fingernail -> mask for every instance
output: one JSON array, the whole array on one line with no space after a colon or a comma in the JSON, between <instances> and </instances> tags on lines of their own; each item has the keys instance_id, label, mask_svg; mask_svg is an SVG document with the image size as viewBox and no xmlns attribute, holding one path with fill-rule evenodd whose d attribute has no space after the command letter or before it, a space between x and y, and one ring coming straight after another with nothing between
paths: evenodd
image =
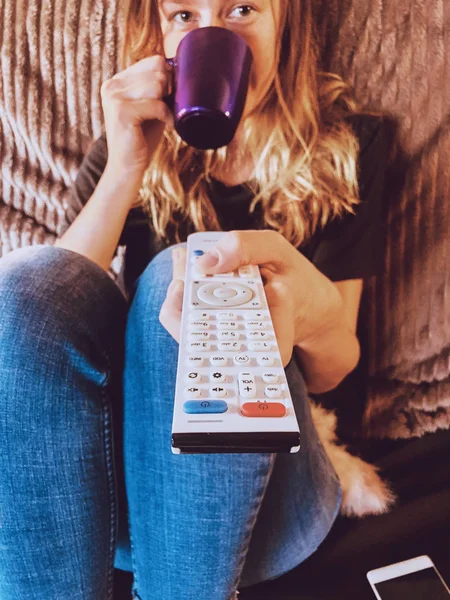
<instances>
[{"instance_id":1,"label":"fingernail","mask_svg":"<svg viewBox=\"0 0 450 600\"><path fill-rule=\"evenodd\" d=\"M177 248L172 251L172 257L174 261L178 261L180 258L180 250L181 249Z\"/></svg>"},{"instance_id":2,"label":"fingernail","mask_svg":"<svg viewBox=\"0 0 450 600\"><path fill-rule=\"evenodd\" d=\"M219 254L216 250L213 250L209 251L205 254L199 260L200 265L205 268L210 268L215 267L218 263L220 258Z\"/></svg>"}]
</instances>

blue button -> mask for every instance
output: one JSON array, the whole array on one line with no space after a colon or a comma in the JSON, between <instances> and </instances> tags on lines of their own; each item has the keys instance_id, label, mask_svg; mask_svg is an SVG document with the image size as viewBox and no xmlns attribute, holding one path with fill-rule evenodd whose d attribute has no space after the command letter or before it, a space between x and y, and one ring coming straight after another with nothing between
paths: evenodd
<instances>
[{"instance_id":1,"label":"blue button","mask_svg":"<svg viewBox=\"0 0 450 600\"><path fill-rule=\"evenodd\" d=\"M201 256L205 253L204 252L203 250L195 250L194 249L193 254L197 256Z\"/></svg>"},{"instance_id":2,"label":"blue button","mask_svg":"<svg viewBox=\"0 0 450 600\"><path fill-rule=\"evenodd\" d=\"M227 403L222 400L189 400L184 403L184 412L188 414L198 414L219 413L223 413L227 411L228 407Z\"/></svg>"}]
</instances>

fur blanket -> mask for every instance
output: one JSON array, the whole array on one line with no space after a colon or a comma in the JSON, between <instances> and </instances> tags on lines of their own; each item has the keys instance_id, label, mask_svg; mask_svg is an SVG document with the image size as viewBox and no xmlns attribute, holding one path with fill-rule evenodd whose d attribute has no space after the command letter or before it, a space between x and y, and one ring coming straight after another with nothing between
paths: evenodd
<instances>
[{"instance_id":1,"label":"fur blanket","mask_svg":"<svg viewBox=\"0 0 450 600\"><path fill-rule=\"evenodd\" d=\"M351 0L323 0L314 3L323 51L324 68L338 72L353 84L357 95L367 106L391 115L393 135L397 141L389 173L385 209L386 249L384 275L368 283L369 318L370 394L364 420L365 437L412 437L450 425L450 280L448 276L450 249L450 170L448 159L450 148L450 12L445 10L446 0L375 0L369 4ZM52 244L65 222L66 201L72 180L91 141L100 135L102 123L100 84L117 70L120 30L119 0L0 0L0 159L2 174L0 185L0 255L29 244ZM383 511L392 497L372 468L334 444L334 416L313 405L313 418L344 487L343 513L358 514ZM115 277L123 265L123 247L112 263L111 276Z\"/></svg>"}]
</instances>

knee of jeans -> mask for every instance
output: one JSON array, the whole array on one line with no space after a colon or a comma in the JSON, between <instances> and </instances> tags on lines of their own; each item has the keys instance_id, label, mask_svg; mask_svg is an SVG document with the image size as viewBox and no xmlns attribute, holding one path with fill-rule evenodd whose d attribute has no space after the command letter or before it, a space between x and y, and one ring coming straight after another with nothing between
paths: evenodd
<instances>
[{"instance_id":1,"label":"knee of jeans","mask_svg":"<svg viewBox=\"0 0 450 600\"><path fill-rule=\"evenodd\" d=\"M3 256L0 260L0 285L2 289L24 278L30 277L45 283L59 280L61 272L69 270L73 274L76 270L91 271L95 273L104 273L103 269L83 255L60 247L49 245L33 245L14 250Z\"/></svg>"},{"instance_id":2,"label":"knee of jeans","mask_svg":"<svg viewBox=\"0 0 450 600\"><path fill-rule=\"evenodd\" d=\"M104 315L123 314L125 321L126 307L126 300L118 287L100 266L78 253L62 248L46 245L37 245L15 250L0 258L0 321L5 328L8 324L22 327L25 319L28 324L39 321L46 326L86 329L86 322L91 323L94 329L98 329L106 319Z\"/></svg>"}]
</instances>

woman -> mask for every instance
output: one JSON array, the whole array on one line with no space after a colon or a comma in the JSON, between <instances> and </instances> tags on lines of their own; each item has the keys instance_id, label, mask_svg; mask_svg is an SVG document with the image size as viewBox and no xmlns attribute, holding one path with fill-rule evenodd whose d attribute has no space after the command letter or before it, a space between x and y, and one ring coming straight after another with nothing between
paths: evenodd
<instances>
[{"instance_id":1,"label":"woman","mask_svg":"<svg viewBox=\"0 0 450 600\"><path fill-rule=\"evenodd\" d=\"M319 72L310 0L254 0L248 5L222 0L165 1L131 0L125 8L126 24L123 70L101 86L106 131L86 156L74 186L68 217L71 225L52 247L37 246L14 251L0 260L0 343L1 457L0 599L97 600L112 598L113 565L134 571L133 597L142 600L230 600L241 587L279 576L307 558L327 535L339 509L341 489L311 422L307 394L330 391L354 371L361 355L356 328L363 278L377 272L378 221L384 170L384 134L378 118L359 115L346 85L336 76ZM302 448L298 454L250 454L172 455L170 439L185 255L182 244L190 231L220 229L231 232L203 262L205 272L223 272L247 263L259 264L301 430ZM183 143L173 129L173 118L163 98L170 92L170 73L163 56L174 56L180 40L192 29L206 26L227 27L246 39L254 58L247 103L233 143L216 151L197 151ZM107 274L118 244L127 244L122 292Z\"/></svg>"}]
</instances>

